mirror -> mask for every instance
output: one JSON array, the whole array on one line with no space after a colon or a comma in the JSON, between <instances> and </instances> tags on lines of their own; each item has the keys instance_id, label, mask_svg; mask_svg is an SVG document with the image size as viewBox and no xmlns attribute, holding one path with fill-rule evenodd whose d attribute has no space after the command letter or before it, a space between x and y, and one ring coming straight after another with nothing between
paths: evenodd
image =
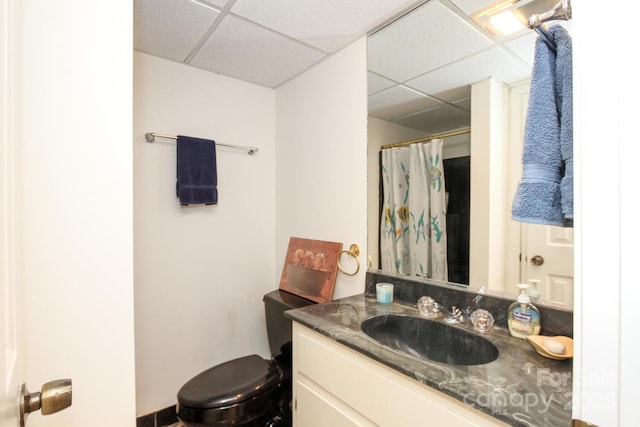
<instances>
[{"instance_id":1,"label":"mirror","mask_svg":"<svg viewBox=\"0 0 640 427\"><path fill-rule=\"evenodd\" d=\"M445 138L444 159L470 156L472 174L471 195L471 240L481 248L490 246L489 242L500 240L503 244L495 258L485 257L482 250L476 250L476 260L470 260L471 270L483 270L474 284L473 271L470 278L471 287L487 286L501 294L516 295L516 284L526 279L519 270L531 270L525 245L526 235L537 233L510 219L510 204L521 173L521 145L502 154L498 165L494 155L487 154L496 145L506 151L507 141L521 140L537 33L525 27L508 36L494 35L476 13L490 8L495 0L432 0L421 4L409 12L368 37L369 130L368 249L375 270L378 259L379 198L378 155L381 146L456 131L474 128L472 132ZM474 200L488 199L490 193L502 193L502 208L490 227L479 226L473 221ZM482 112L494 108L495 91L500 94L500 130L503 140L495 142L495 129L484 130ZM521 0L525 17L552 9L556 2L544 0ZM571 302L573 269L571 264L570 278L563 286L568 296L549 298L549 301ZM483 178L497 172L502 173L501 179L488 178L485 186L473 177ZM559 239L572 240L572 229L562 229ZM527 258L524 264L512 259L522 253ZM553 21L562 25L570 31L570 21ZM485 211L486 216L495 218L494 212ZM496 181L503 187L495 188Z\"/></svg>"}]
</instances>

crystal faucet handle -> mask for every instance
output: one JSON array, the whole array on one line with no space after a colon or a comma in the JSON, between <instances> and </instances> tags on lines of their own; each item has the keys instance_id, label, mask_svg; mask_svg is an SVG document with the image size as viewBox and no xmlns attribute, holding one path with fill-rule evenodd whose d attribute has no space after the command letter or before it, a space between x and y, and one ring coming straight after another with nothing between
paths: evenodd
<instances>
[{"instance_id":1,"label":"crystal faucet handle","mask_svg":"<svg viewBox=\"0 0 640 427\"><path fill-rule=\"evenodd\" d=\"M482 309L477 309L471 314L470 319L475 329L481 332L484 332L490 330L494 324L494 319L490 312L486 310Z\"/></svg>"},{"instance_id":2,"label":"crystal faucet handle","mask_svg":"<svg viewBox=\"0 0 640 427\"><path fill-rule=\"evenodd\" d=\"M421 315L428 316L433 316L439 314L438 306L434 299L428 296L423 296L418 300L417 305L419 311Z\"/></svg>"}]
</instances>

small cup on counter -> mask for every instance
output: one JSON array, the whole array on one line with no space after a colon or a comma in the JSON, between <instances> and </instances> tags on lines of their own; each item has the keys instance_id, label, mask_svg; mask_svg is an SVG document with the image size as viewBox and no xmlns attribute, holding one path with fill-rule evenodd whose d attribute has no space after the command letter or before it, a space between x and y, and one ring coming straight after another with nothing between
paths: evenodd
<instances>
[{"instance_id":1,"label":"small cup on counter","mask_svg":"<svg viewBox=\"0 0 640 427\"><path fill-rule=\"evenodd\" d=\"M376 294L377 302L381 304L388 304L393 302L393 284L389 283L376 283Z\"/></svg>"}]
</instances>

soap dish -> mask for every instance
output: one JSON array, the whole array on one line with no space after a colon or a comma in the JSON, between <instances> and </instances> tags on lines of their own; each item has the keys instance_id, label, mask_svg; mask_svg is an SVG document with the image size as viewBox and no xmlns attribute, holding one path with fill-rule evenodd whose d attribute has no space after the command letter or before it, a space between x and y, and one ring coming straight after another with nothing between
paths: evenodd
<instances>
[{"instance_id":1,"label":"soap dish","mask_svg":"<svg viewBox=\"0 0 640 427\"><path fill-rule=\"evenodd\" d=\"M529 342L539 354L550 359L563 360L573 358L573 341L570 337L562 336L548 336L532 335L526 337ZM554 353L548 350L545 346L545 341L546 339L554 340L564 345L564 353Z\"/></svg>"}]
</instances>

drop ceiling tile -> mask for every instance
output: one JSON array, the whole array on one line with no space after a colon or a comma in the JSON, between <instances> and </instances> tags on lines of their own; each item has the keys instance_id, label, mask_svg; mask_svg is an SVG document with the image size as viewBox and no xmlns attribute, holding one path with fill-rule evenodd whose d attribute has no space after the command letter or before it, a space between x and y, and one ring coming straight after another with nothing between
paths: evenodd
<instances>
[{"instance_id":1,"label":"drop ceiling tile","mask_svg":"<svg viewBox=\"0 0 640 427\"><path fill-rule=\"evenodd\" d=\"M439 107L393 120L394 123L404 126L425 131L431 134L439 133L455 129L470 127L470 112L461 110L450 105L445 104Z\"/></svg>"},{"instance_id":2,"label":"drop ceiling tile","mask_svg":"<svg viewBox=\"0 0 640 427\"><path fill-rule=\"evenodd\" d=\"M291 77L305 70L321 59L325 55L318 51L261 27L229 14L220 24L202 47L192 61L192 65L225 75L269 87L274 87Z\"/></svg>"},{"instance_id":3,"label":"drop ceiling tile","mask_svg":"<svg viewBox=\"0 0 640 427\"><path fill-rule=\"evenodd\" d=\"M471 97L471 85L466 85L449 90L442 92L437 93L433 95L434 97L450 103L469 98Z\"/></svg>"},{"instance_id":4,"label":"drop ceiling tile","mask_svg":"<svg viewBox=\"0 0 640 427\"><path fill-rule=\"evenodd\" d=\"M222 8L228 3L228 0L200 0L200 1L214 5L219 7Z\"/></svg>"},{"instance_id":5,"label":"drop ceiling tile","mask_svg":"<svg viewBox=\"0 0 640 427\"><path fill-rule=\"evenodd\" d=\"M368 95L374 94L380 91L388 88L397 84L397 82L387 79L374 73L368 72Z\"/></svg>"},{"instance_id":6,"label":"drop ceiling tile","mask_svg":"<svg viewBox=\"0 0 640 427\"><path fill-rule=\"evenodd\" d=\"M425 95L421 94L403 86L396 86L378 93L369 97L369 113L373 116L381 119L388 120L418 111L429 109L441 104L441 102Z\"/></svg>"},{"instance_id":7,"label":"drop ceiling tile","mask_svg":"<svg viewBox=\"0 0 640 427\"><path fill-rule=\"evenodd\" d=\"M231 12L320 49L326 52L334 52L344 47L367 33L376 26L381 24L392 15L420 2L420 0L333 0L311 1L289 0L238 0L233 6Z\"/></svg>"},{"instance_id":8,"label":"drop ceiling tile","mask_svg":"<svg viewBox=\"0 0 640 427\"><path fill-rule=\"evenodd\" d=\"M189 0L163 1L144 0L134 0L134 48L145 53L181 62L186 58L210 27L218 16L219 12L203 6Z\"/></svg>"},{"instance_id":9,"label":"drop ceiling tile","mask_svg":"<svg viewBox=\"0 0 640 427\"><path fill-rule=\"evenodd\" d=\"M471 98L469 95L469 97L453 102L452 103L452 104L465 110L470 112L471 110Z\"/></svg>"},{"instance_id":10,"label":"drop ceiling tile","mask_svg":"<svg viewBox=\"0 0 640 427\"><path fill-rule=\"evenodd\" d=\"M501 49L496 47L429 73L425 74L406 83L410 87L426 93L433 94L479 81L491 77L508 84L518 81L530 76L530 68L518 61Z\"/></svg>"},{"instance_id":11,"label":"drop ceiling tile","mask_svg":"<svg viewBox=\"0 0 640 427\"><path fill-rule=\"evenodd\" d=\"M425 72L431 71L491 46L491 42L467 22L437 1L432 1L416 9L408 15L370 36L368 44L369 69L377 73L398 81L405 81ZM438 27L438 31L432 30Z\"/></svg>"},{"instance_id":12,"label":"drop ceiling tile","mask_svg":"<svg viewBox=\"0 0 640 427\"><path fill-rule=\"evenodd\" d=\"M529 31L522 36L510 41L505 42L505 46L510 49L518 55L524 61L532 68L535 46L535 41L537 37L536 33L533 31Z\"/></svg>"}]
</instances>

